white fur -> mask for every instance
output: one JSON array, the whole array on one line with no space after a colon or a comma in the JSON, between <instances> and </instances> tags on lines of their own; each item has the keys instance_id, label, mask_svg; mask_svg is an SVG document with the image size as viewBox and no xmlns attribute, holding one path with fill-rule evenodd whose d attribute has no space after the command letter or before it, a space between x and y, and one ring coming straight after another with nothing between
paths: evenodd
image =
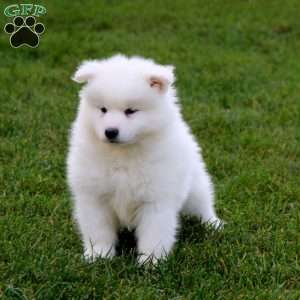
<instances>
[{"instance_id":1,"label":"white fur","mask_svg":"<svg viewBox=\"0 0 300 300\"><path fill-rule=\"evenodd\" d=\"M139 262L144 263L149 257L155 260L167 256L175 241L176 230L178 223L178 216L181 211L190 213L202 220L218 227L221 223L215 213L213 203L213 186L201 156L200 149L191 134L181 115L173 85L175 79L172 66L161 66L152 61L137 57L128 58L122 55L118 55L109 59L84 62L78 69L73 78L76 82L87 82L80 94L80 103L77 116L72 128L68 158L68 181L74 200L74 216L79 226L87 258L114 256L118 229L121 227L136 228ZM119 128L118 143L109 143L104 134L105 128ZM137 113L127 116L123 113L127 108L138 109ZM106 113L100 112L102 107L107 109Z\"/></svg>"}]
</instances>

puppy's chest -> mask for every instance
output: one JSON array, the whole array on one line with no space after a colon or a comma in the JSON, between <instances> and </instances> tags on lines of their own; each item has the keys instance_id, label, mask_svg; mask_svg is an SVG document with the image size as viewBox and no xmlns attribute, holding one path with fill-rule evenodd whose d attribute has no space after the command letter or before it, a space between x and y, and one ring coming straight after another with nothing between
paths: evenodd
<instances>
[{"instance_id":1,"label":"puppy's chest","mask_svg":"<svg viewBox=\"0 0 300 300\"><path fill-rule=\"evenodd\" d=\"M140 209L145 201L147 201L147 194L152 182L150 174L145 172L145 171L140 165L140 169L136 166L123 166L117 165L109 169L109 179L112 192L112 196L110 200L113 209L118 217L121 224L128 227L134 226L135 219Z\"/></svg>"}]
</instances>

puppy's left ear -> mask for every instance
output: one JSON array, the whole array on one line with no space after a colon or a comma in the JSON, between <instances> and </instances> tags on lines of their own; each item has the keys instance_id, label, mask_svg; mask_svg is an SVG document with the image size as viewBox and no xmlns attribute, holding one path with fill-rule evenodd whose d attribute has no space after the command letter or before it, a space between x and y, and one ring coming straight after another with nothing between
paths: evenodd
<instances>
[{"instance_id":1,"label":"puppy's left ear","mask_svg":"<svg viewBox=\"0 0 300 300\"><path fill-rule=\"evenodd\" d=\"M91 60L89 61L85 61L80 65L75 73L72 78L73 81L80 83L88 82L90 80L95 76L100 65L100 62L95 60Z\"/></svg>"},{"instance_id":2,"label":"puppy's left ear","mask_svg":"<svg viewBox=\"0 0 300 300\"><path fill-rule=\"evenodd\" d=\"M147 77L147 81L148 81L150 87L159 91L160 92L166 92L169 87L173 84L175 79L174 72L175 67L170 65L166 66L160 66L160 68L153 74Z\"/></svg>"}]
</instances>

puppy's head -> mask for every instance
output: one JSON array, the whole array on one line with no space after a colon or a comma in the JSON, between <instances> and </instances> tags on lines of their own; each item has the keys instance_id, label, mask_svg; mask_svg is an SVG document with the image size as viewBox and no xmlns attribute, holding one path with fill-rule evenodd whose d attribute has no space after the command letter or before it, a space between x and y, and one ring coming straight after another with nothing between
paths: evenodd
<instances>
[{"instance_id":1,"label":"puppy's head","mask_svg":"<svg viewBox=\"0 0 300 300\"><path fill-rule=\"evenodd\" d=\"M132 144L137 142L148 136L154 135L165 129L170 121L170 116L174 103L174 91L171 86L174 81L173 66L164 66L156 64L152 61L137 57L128 58L121 55L116 55L109 59L101 60L86 61L81 64L73 76L73 80L80 83L86 83L81 92L82 101L86 102L86 113L94 131L99 139L104 142L116 144Z\"/></svg>"}]
</instances>

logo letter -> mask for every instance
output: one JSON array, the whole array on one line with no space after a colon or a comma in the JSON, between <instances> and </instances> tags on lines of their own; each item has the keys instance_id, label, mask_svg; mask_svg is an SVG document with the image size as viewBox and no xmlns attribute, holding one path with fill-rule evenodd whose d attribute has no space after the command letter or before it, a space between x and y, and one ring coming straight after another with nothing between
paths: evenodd
<instances>
[{"instance_id":1,"label":"logo letter","mask_svg":"<svg viewBox=\"0 0 300 300\"><path fill-rule=\"evenodd\" d=\"M33 5L31 4L20 4L21 8L22 8L21 13L21 15L29 15L32 9Z\"/></svg>"},{"instance_id":2,"label":"logo letter","mask_svg":"<svg viewBox=\"0 0 300 300\"><path fill-rule=\"evenodd\" d=\"M42 15L46 13L46 8L40 5L35 5L35 10L33 14L35 16L40 17L38 16Z\"/></svg>"},{"instance_id":3,"label":"logo letter","mask_svg":"<svg viewBox=\"0 0 300 300\"><path fill-rule=\"evenodd\" d=\"M17 4L13 4L15 5L10 5L5 8L4 12L5 16L9 17L13 17L19 15L20 11L20 10Z\"/></svg>"}]
</instances>

